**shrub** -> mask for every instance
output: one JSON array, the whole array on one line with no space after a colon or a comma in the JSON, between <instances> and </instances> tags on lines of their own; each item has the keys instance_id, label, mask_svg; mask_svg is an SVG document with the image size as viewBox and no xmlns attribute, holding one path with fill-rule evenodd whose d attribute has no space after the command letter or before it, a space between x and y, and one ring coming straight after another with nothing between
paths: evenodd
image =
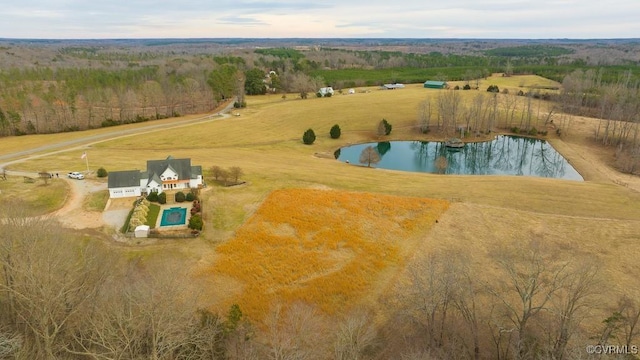
<instances>
[{"instance_id":1,"label":"shrub","mask_svg":"<svg viewBox=\"0 0 640 360\"><path fill-rule=\"evenodd\" d=\"M201 210L201 205L199 201L197 200L196 199L193 203L192 210L195 209L195 212L200 212Z\"/></svg>"},{"instance_id":2,"label":"shrub","mask_svg":"<svg viewBox=\"0 0 640 360\"><path fill-rule=\"evenodd\" d=\"M203 226L203 221L201 216L197 214L195 214L190 217L188 225L188 228L195 230L202 230Z\"/></svg>"},{"instance_id":3,"label":"shrub","mask_svg":"<svg viewBox=\"0 0 640 360\"><path fill-rule=\"evenodd\" d=\"M195 200L195 194L192 192L190 192L186 194L185 200L190 202L194 200Z\"/></svg>"},{"instance_id":4,"label":"shrub","mask_svg":"<svg viewBox=\"0 0 640 360\"><path fill-rule=\"evenodd\" d=\"M319 99L320 98L323 96L321 92L317 92L316 95Z\"/></svg>"},{"instance_id":5,"label":"shrub","mask_svg":"<svg viewBox=\"0 0 640 360\"><path fill-rule=\"evenodd\" d=\"M159 199L158 194L157 192L152 192L147 195L146 199L151 202L158 202Z\"/></svg>"},{"instance_id":6,"label":"shrub","mask_svg":"<svg viewBox=\"0 0 640 360\"><path fill-rule=\"evenodd\" d=\"M513 127L509 130L514 133L517 134L521 131L520 130L518 127Z\"/></svg>"},{"instance_id":7,"label":"shrub","mask_svg":"<svg viewBox=\"0 0 640 360\"><path fill-rule=\"evenodd\" d=\"M158 202L161 204L165 204L166 202L166 193L162 192L163 193L158 194Z\"/></svg>"},{"instance_id":8,"label":"shrub","mask_svg":"<svg viewBox=\"0 0 640 360\"><path fill-rule=\"evenodd\" d=\"M330 137L333 139L338 139L341 135L341 130L338 124L335 124L330 130Z\"/></svg>"},{"instance_id":9,"label":"shrub","mask_svg":"<svg viewBox=\"0 0 640 360\"><path fill-rule=\"evenodd\" d=\"M102 178L106 177L108 174L108 172L102 167L97 170L97 177Z\"/></svg>"},{"instance_id":10,"label":"shrub","mask_svg":"<svg viewBox=\"0 0 640 360\"><path fill-rule=\"evenodd\" d=\"M469 84L465 84L463 88L463 90L470 90L471 88L471 86Z\"/></svg>"},{"instance_id":11,"label":"shrub","mask_svg":"<svg viewBox=\"0 0 640 360\"><path fill-rule=\"evenodd\" d=\"M392 130L392 126L386 119L382 119L382 123L384 124L385 131L385 135L389 135L390 134Z\"/></svg>"},{"instance_id":12,"label":"shrub","mask_svg":"<svg viewBox=\"0 0 640 360\"><path fill-rule=\"evenodd\" d=\"M118 125L121 123L118 121L116 121L112 119L106 119L101 123L101 127L109 127Z\"/></svg>"},{"instance_id":13,"label":"shrub","mask_svg":"<svg viewBox=\"0 0 640 360\"><path fill-rule=\"evenodd\" d=\"M180 203L185 201L186 199L186 197L184 193L180 191L175 194L175 201Z\"/></svg>"},{"instance_id":14,"label":"shrub","mask_svg":"<svg viewBox=\"0 0 640 360\"><path fill-rule=\"evenodd\" d=\"M457 85L452 89L455 90L460 90L460 89L459 85Z\"/></svg>"},{"instance_id":15,"label":"shrub","mask_svg":"<svg viewBox=\"0 0 640 360\"><path fill-rule=\"evenodd\" d=\"M303 143L307 145L312 145L316 138L316 136L313 130L312 129L308 129L303 135Z\"/></svg>"},{"instance_id":16,"label":"shrub","mask_svg":"<svg viewBox=\"0 0 640 360\"><path fill-rule=\"evenodd\" d=\"M528 132L529 135L536 136L538 133L537 129L534 127L532 127Z\"/></svg>"},{"instance_id":17,"label":"shrub","mask_svg":"<svg viewBox=\"0 0 640 360\"><path fill-rule=\"evenodd\" d=\"M234 108L245 108L246 106L246 102L244 101L240 102L236 101L235 103L234 101L234 105L233 103Z\"/></svg>"},{"instance_id":18,"label":"shrub","mask_svg":"<svg viewBox=\"0 0 640 360\"><path fill-rule=\"evenodd\" d=\"M333 94L331 92L327 92L324 96L325 97L332 97Z\"/></svg>"},{"instance_id":19,"label":"shrub","mask_svg":"<svg viewBox=\"0 0 640 360\"><path fill-rule=\"evenodd\" d=\"M498 93L500 92L499 87L496 85L491 85L487 88L487 92L491 92Z\"/></svg>"}]
</instances>

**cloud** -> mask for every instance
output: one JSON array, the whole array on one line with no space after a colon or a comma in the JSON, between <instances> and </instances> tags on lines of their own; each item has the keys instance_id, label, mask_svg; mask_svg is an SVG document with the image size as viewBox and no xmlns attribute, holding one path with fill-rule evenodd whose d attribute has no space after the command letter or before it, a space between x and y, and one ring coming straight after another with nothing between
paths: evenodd
<instances>
[{"instance_id":1,"label":"cloud","mask_svg":"<svg viewBox=\"0 0 640 360\"><path fill-rule=\"evenodd\" d=\"M199 37L415 37L421 38L458 37L481 38L590 38L636 37L640 32L640 6L636 0L553 0L487 0L483 1L457 0L440 1L406 0L399 2L384 0L325 0L321 2L302 2L295 0L185 0L181 1L155 0L116 0L91 2L84 0L25 0L3 5L3 20L0 24L0 33L3 37L30 38Z\"/></svg>"},{"instance_id":2,"label":"cloud","mask_svg":"<svg viewBox=\"0 0 640 360\"><path fill-rule=\"evenodd\" d=\"M251 25L266 25L266 23L256 19L248 17L228 16L224 17L221 17L217 19L218 22L222 24L227 24L246 25L250 26Z\"/></svg>"}]
</instances>

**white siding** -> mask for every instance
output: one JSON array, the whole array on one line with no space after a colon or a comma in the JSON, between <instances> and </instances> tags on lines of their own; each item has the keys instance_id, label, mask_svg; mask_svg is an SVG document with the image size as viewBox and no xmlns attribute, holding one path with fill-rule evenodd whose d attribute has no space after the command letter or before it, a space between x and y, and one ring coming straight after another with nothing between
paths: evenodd
<instances>
[{"instance_id":1,"label":"white siding","mask_svg":"<svg viewBox=\"0 0 640 360\"><path fill-rule=\"evenodd\" d=\"M190 179L189 186L192 188L196 188L202 185L202 176L198 174L197 179Z\"/></svg>"},{"instance_id":2,"label":"white siding","mask_svg":"<svg viewBox=\"0 0 640 360\"><path fill-rule=\"evenodd\" d=\"M114 198L135 197L140 196L141 192L139 187L125 187L123 188L113 188L109 189L110 197Z\"/></svg>"},{"instance_id":3,"label":"white siding","mask_svg":"<svg viewBox=\"0 0 640 360\"><path fill-rule=\"evenodd\" d=\"M168 167L160 176L160 177L162 181L169 180L176 180L178 179L178 175Z\"/></svg>"}]
</instances>

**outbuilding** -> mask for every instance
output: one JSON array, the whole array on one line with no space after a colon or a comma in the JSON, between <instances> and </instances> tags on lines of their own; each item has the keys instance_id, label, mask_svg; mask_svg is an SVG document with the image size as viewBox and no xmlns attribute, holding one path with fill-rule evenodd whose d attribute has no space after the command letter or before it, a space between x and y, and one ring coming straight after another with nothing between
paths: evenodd
<instances>
[{"instance_id":1,"label":"outbuilding","mask_svg":"<svg viewBox=\"0 0 640 360\"><path fill-rule=\"evenodd\" d=\"M405 85L400 83L394 83L392 84L385 84L381 86L381 88L387 90L400 89L405 87Z\"/></svg>"},{"instance_id":2,"label":"outbuilding","mask_svg":"<svg viewBox=\"0 0 640 360\"><path fill-rule=\"evenodd\" d=\"M439 89L443 89L447 88L447 83L444 81L437 81L429 80L424 82L424 88Z\"/></svg>"},{"instance_id":3,"label":"outbuilding","mask_svg":"<svg viewBox=\"0 0 640 360\"><path fill-rule=\"evenodd\" d=\"M148 225L140 225L136 227L134 231L134 236L137 238L147 238L149 234L150 228Z\"/></svg>"}]
</instances>

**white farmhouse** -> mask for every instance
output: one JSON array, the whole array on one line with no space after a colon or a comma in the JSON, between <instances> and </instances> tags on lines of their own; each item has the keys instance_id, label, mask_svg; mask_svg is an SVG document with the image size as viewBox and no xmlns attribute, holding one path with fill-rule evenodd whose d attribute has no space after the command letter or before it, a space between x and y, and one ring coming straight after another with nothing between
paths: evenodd
<instances>
[{"instance_id":1,"label":"white farmhouse","mask_svg":"<svg viewBox=\"0 0 640 360\"><path fill-rule=\"evenodd\" d=\"M175 159L170 156L163 160L147 160L147 171L134 170L110 172L108 176L108 185L109 193L111 198L116 198L140 196L143 194L148 194L152 192L161 193L166 190L175 190L197 188L203 185L202 166L191 166L191 159Z\"/></svg>"}]
</instances>

